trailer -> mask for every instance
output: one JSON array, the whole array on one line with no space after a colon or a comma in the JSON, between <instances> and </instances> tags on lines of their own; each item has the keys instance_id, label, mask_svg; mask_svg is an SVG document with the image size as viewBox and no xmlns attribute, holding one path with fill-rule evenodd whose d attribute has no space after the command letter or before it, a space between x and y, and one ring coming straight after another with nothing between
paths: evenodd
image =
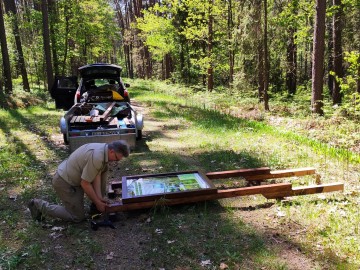
<instances>
[{"instance_id":1,"label":"trailer","mask_svg":"<svg viewBox=\"0 0 360 270\"><path fill-rule=\"evenodd\" d=\"M65 144L68 144L71 152L72 152L82 145L88 143L98 142L107 143L116 140L125 140L131 148L135 147L136 141L142 139L143 120L143 116L139 113L127 102L109 101L111 102L86 102L78 103L71 107L60 120L60 129L64 139Z\"/></svg>"}]
</instances>

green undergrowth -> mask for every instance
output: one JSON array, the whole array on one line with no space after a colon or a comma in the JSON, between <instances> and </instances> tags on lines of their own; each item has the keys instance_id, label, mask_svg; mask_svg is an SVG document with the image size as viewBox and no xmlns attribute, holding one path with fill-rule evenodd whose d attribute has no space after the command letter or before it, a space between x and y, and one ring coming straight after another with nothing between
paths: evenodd
<instances>
[{"instance_id":1,"label":"green undergrowth","mask_svg":"<svg viewBox=\"0 0 360 270\"><path fill-rule=\"evenodd\" d=\"M206 172L270 166L271 170L314 166L323 184L339 181L345 183L345 192L296 197L287 201L267 200L259 195L172 207L157 207L146 211L147 221L128 229L126 225L117 229L122 233L140 232L148 236L142 247L126 246L130 251L127 256L139 256L144 264L134 269L219 269L226 266L230 269L293 269L289 258L283 257L280 242L290 244L311 259L313 269L358 269L360 265L360 227L359 202L360 188L359 156L349 148L340 148L327 142L328 119L317 119L300 111L305 108L306 100L293 108L288 108L289 114L285 113L285 107L292 103L281 103L280 97L277 101L283 108L281 123L271 120L275 112L269 113L262 111L251 93L242 98L233 93L234 99L224 100L224 94L211 94L189 88L136 80L129 89L133 99L148 108L144 118L144 139L139 141L129 157L121 162L121 168L126 175L191 170L200 170ZM93 234L86 223L72 225L57 222L41 224L33 222L26 211L26 204L30 198L37 196L53 201L57 200L51 185L51 178L57 166L68 154L68 150L63 144L58 125L63 112L55 110L52 102L41 105L17 109L0 110L0 250L0 269L96 269L100 265L98 260L105 257L104 252L109 249L109 243L101 244L101 233ZM297 118L310 126L320 123L326 127L321 138L296 125L286 126ZM318 180L313 175L274 180L270 182L290 182L295 186L313 185ZM215 184L228 186L245 185L242 179L231 179ZM247 219L252 211L255 224L259 224L273 233L265 233ZM355 124L348 127L352 131L356 130ZM152 126L153 118L158 124Z\"/></svg>"},{"instance_id":2,"label":"green undergrowth","mask_svg":"<svg viewBox=\"0 0 360 270\"><path fill-rule=\"evenodd\" d=\"M360 259L356 242L360 240L358 206L360 202L358 198L360 187L359 154L344 148L334 146L295 130L288 130L282 126L273 126L265 120L257 121L234 115L222 109L200 105L195 101L186 100L174 90L168 91L151 86L144 91L135 92L136 99L146 103L152 108L152 114L156 119L170 120L177 123L173 131L177 133L176 140L180 145L175 153L180 153L185 161L196 159L197 163L190 163L190 169L199 168L205 171L230 170L240 168L249 168L267 166L273 169L281 169L301 167L314 167L321 178L322 183L341 182L345 183L345 193L332 193L294 198L290 205L282 204L278 205L278 211L285 214L278 221L280 225L292 223L299 224L299 231L306 231L305 237L294 237L295 241L311 253L316 251L319 257L333 263L335 268L342 269L357 269ZM288 178L294 186L312 185L316 183L315 176ZM176 158L168 168L160 161L149 169L156 170L156 166L164 170L174 170L181 169L177 154ZM155 147L161 151L168 152L167 144L161 142L155 136L148 144L150 148ZM298 233L289 231L290 235Z\"/></svg>"},{"instance_id":3,"label":"green undergrowth","mask_svg":"<svg viewBox=\"0 0 360 270\"><path fill-rule=\"evenodd\" d=\"M142 99L141 95L137 98L150 104L154 102L160 103L163 102L188 107L192 114L196 115L198 111L201 111L199 118L203 118L203 115L212 115L210 123L216 127L225 120L241 127L261 132L272 133L276 136L286 137L300 144L305 144L311 146L314 151L324 153L328 156L345 160L356 164L360 162L360 119L348 119L338 115L336 109L331 110L331 106L327 103L327 111L329 111L327 117L318 117L311 115L309 109L310 99L306 97L307 93L303 91L297 94L299 96L283 98L281 95L272 101L273 109L269 112L265 112L252 92L240 94L230 90L224 93L218 93L215 91L211 93L205 91L199 92L180 85L171 85L161 82L157 82L139 81L141 93L147 93ZM274 115L278 115L282 125L273 126L269 120ZM135 97L138 95L135 88ZM285 112L291 110L290 114ZM193 111L195 106L197 111Z\"/></svg>"},{"instance_id":4,"label":"green undergrowth","mask_svg":"<svg viewBox=\"0 0 360 270\"><path fill-rule=\"evenodd\" d=\"M51 181L55 168L68 154L67 148L63 145L59 145L58 137L62 138L59 132L59 120L63 113L54 109L54 104L42 106L34 106L18 109L0 110L0 221L0 269L64 269L77 266L89 269L94 267L93 254L98 253L101 248L91 236L87 224L73 225L52 223L46 223L41 226L29 219L29 214L26 210L26 205L31 198L40 197L56 203L57 199L51 186ZM76 250L77 257L57 254L62 248ZM53 242L58 237L65 238L61 245Z\"/></svg>"}]
</instances>

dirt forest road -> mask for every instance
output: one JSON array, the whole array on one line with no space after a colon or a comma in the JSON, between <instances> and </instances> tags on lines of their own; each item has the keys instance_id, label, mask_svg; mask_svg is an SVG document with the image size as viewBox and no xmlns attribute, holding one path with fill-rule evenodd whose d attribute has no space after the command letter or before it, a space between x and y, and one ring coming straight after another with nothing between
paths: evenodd
<instances>
[{"instance_id":1,"label":"dirt forest road","mask_svg":"<svg viewBox=\"0 0 360 270\"><path fill-rule=\"evenodd\" d=\"M151 210L140 210L126 213L119 213L117 216L116 229L102 228L93 232L96 241L101 243L104 248L102 253L97 255L94 259L97 269L165 269L155 265L151 260L143 261L141 254L147 251L147 244L151 241L153 234L148 228L151 218ZM240 216L243 221L253 227L264 240L268 249L276 251L278 257L287 267L282 269L302 270L319 269L329 269L325 265L312 259L301 250L302 249L291 242L291 237L301 237L305 232L304 228L300 228L295 224L278 224L276 217L277 214L276 207L273 203L263 204L257 204L256 200L246 199L242 199L233 215ZM166 129L166 125L173 125L172 121L166 122L155 118L151 115L152 111L151 107L147 108L141 104L133 102L136 109L144 114L145 124L143 133L144 137L132 154L140 156L144 158L144 167L139 171L134 170L129 163L125 164L121 163L111 168L111 174L110 179L114 180L119 178L119 176L155 172L151 165L146 166L147 153L156 149L149 148L148 143L156 136L158 142L166 144L177 144L176 139L176 134L171 130ZM239 269L253 269L251 263L244 261ZM189 160L189 164L196 162L196 160ZM199 269L209 269L205 267L201 268ZM188 269L186 268L176 268L179 269ZM175 153L177 148L174 148Z\"/></svg>"}]
</instances>

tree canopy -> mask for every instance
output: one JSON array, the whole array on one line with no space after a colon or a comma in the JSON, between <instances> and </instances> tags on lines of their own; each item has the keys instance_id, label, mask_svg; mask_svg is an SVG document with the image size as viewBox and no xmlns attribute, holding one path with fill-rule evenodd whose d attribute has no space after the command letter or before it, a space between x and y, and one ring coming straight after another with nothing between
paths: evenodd
<instances>
[{"instance_id":1,"label":"tree canopy","mask_svg":"<svg viewBox=\"0 0 360 270\"><path fill-rule=\"evenodd\" d=\"M11 92L11 81L19 78L25 90L40 84L50 82L53 75L74 75L80 65L97 62L115 63L123 66L125 75L144 79L159 78L198 86L209 91L230 87L237 91L252 91L259 95L259 100L263 101L277 93L293 95L300 90L306 90L318 99L323 99L324 95L313 95L321 90L338 105L359 109L358 101L360 90L359 75L360 27L360 2L356 0L339 0L327 1L325 10L321 10L326 15L322 21L317 21L316 7L325 7L313 1L297 0L248 0L242 1L224 0L161 0L77 0L31 0L25 1L3 0L1 4L3 27L1 42L1 60L3 64L1 69L0 86L1 91ZM317 29L323 24L325 31L322 38L325 46L319 49L313 43ZM314 81L312 70L317 65L323 65L316 81L320 82L317 87L311 86ZM312 56L324 54L321 63Z\"/></svg>"}]
</instances>

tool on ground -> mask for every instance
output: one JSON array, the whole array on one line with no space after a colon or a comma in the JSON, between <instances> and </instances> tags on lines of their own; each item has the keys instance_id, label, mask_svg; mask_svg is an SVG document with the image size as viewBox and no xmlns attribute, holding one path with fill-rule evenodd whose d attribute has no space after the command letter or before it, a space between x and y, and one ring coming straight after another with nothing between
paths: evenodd
<instances>
[{"instance_id":1,"label":"tool on ground","mask_svg":"<svg viewBox=\"0 0 360 270\"><path fill-rule=\"evenodd\" d=\"M117 229L116 228L113 224L109 217L109 213L105 213L107 212L98 214L92 216L91 219L90 225L92 229L96 231L100 227L109 227L113 229ZM96 221L96 219L104 215L104 218L100 221Z\"/></svg>"}]
</instances>

